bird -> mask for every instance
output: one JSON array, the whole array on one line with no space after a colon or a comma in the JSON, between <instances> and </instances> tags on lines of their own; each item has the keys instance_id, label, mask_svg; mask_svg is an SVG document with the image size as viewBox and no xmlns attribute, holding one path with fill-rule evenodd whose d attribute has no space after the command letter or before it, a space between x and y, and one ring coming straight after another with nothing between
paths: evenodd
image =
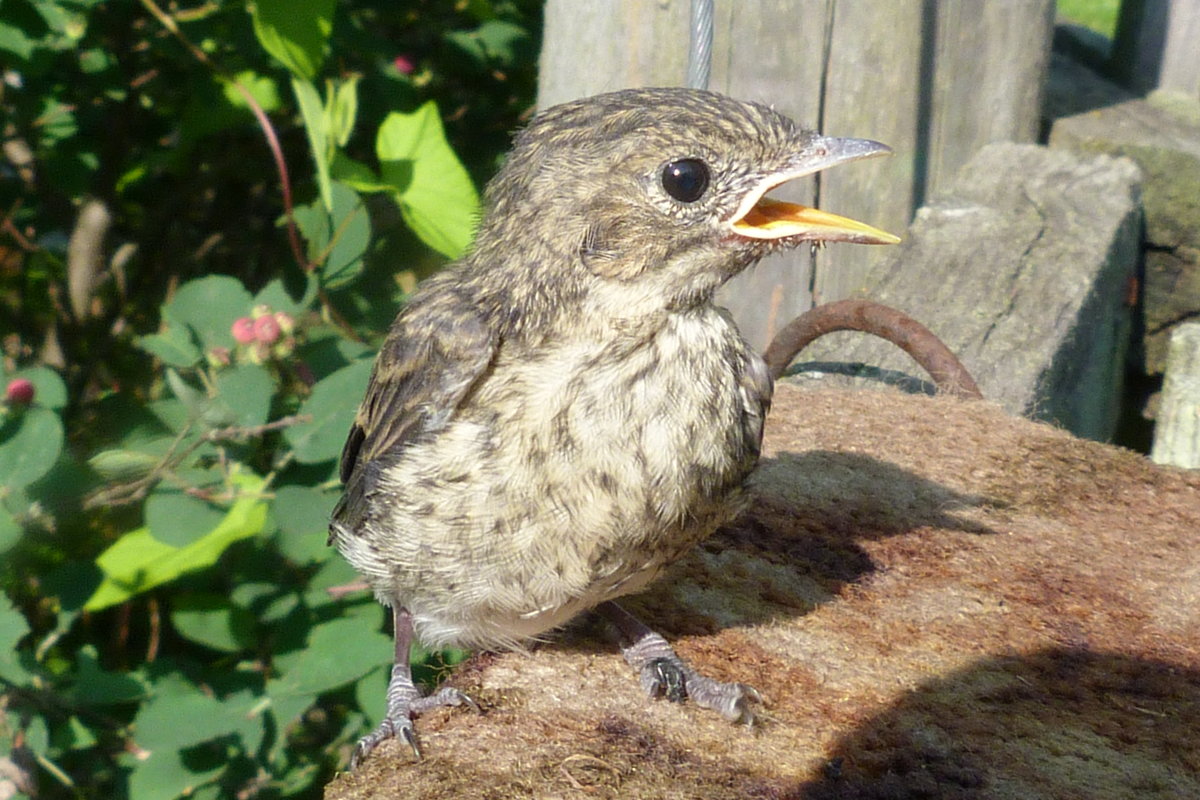
<instances>
[{"instance_id":1,"label":"bird","mask_svg":"<svg viewBox=\"0 0 1200 800\"><path fill-rule=\"evenodd\" d=\"M384 720L353 749L352 770L385 740L400 737L421 757L413 719L436 706L475 705L462 691L447 687L423 697L410 676L409 649L415 638L428 647L513 648L538 639L591 609L615 626L623 653L648 694L706 706L735 721L751 722L762 698L750 685L709 679L683 662L664 639L614 601L642 589L701 540L735 517L749 503L746 482L758 458L774 380L713 295L721 285L771 252L809 242L896 243L899 238L861 222L767 196L781 184L846 162L889 154L890 148L872 140L822 136L765 105L693 88L646 88L616 91L558 105L533 116L488 187L473 247L458 261L423 282L405 303L387 332L340 458L343 494L332 512L328 536L393 616L395 651Z\"/></svg>"}]
</instances>

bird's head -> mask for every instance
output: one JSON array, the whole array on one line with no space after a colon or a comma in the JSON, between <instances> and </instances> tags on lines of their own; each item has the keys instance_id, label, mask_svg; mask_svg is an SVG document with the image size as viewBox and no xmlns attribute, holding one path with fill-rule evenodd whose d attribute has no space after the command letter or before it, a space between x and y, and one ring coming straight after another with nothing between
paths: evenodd
<instances>
[{"instance_id":1,"label":"bird's head","mask_svg":"<svg viewBox=\"0 0 1200 800\"><path fill-rule=\"evenodd\" d=\"M860 222L811 208L770 199L768 192L789 181L848 161L888 154L887 146L869 140L825 138L765 106L699 90L661 88L618 91L556 106L538 115L519 136L504 167L487 189L487 209L477 241L477 252L491 260L493 247L516 252L541 296L550 297L563 288L619 309L683 307L707 300L722 283L771 251L810 242L896 243L898 238Z\"/></svg>"}]
</instances>

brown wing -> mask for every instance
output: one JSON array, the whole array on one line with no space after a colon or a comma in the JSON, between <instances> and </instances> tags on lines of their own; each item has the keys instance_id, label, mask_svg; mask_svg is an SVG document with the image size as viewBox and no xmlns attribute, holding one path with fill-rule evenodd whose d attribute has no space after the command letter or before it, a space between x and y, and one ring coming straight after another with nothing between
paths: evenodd
<instances>
[{"instance_id":1,"label":"brown wing","mask_svg":"<svg viewBox=\"0 0 1200 800\"><path fill-rule=\"evenodd\" d=\"M424 292L398 317L381 348L365 395L341 455L340 474L346 492L334 512L334 522L354 530L365 511L363 501L373 485L379 466L399 456L408 445L443 429L493 359L497 339L467 298L458 289L441 285Z\"/></svg>"}]
</instances>

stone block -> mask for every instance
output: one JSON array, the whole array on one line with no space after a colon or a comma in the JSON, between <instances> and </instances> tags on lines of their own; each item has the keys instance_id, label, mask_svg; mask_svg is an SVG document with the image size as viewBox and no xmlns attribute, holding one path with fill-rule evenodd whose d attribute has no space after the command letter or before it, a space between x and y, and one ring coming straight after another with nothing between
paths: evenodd
<instances>
[{"instance_id":1,"label":"stone block","mask_svg":"<svg viewBox=\"0 0 1200 800\"><path fill-rule=\"evenodd\" d=\"M1140 245L1139 171L1131 161L1104 156L1087 156L1035 146L1000 143L984 147L957 175L952 185L919 213L895 255L870 273L857 294L904 311L931 329L961 358L986 396L1013 413L1053 421L1081 436L1106 441L1116 428L1131 315L1129 297ZM800 354L794 367L804 379L840 383L831 373L853 374L858 382L910 383L918 369L909 357L885 341L851 332L826 335Z\"/></svg>"}]
</instances>

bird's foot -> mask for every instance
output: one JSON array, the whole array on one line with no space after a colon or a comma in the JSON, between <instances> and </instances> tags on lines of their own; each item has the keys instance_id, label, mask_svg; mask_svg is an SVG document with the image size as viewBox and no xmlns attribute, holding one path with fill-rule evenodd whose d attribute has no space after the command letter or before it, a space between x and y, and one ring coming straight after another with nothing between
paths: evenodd
<instances>
[{"instance_id":1,"label":"bird's foot","mask_svg":"<svg viewBox=\"0 0 1200 800\"><path fill-rule=\"evenodd\" d=\"M422 696L409 679L407 685L389 686L387 716L376 729L359 740L350 761L350 770L355 770L380 743L392 738L402 738L410 747L416 760L422 759L422 753L413 723L414 717L435 708L450 706L467 706L477 712L481 711L477 703L466 694L457 689L446 687L428 696Z\"/></svg>"},{"instance_id":2,"label":"bird's foot","mask_svg":"<svg viewBox=\"0 0 1200 800\"><path fill-rule=\"evenodd\" d=\"M755 707L764 703L761 693L751 686L736 682L722 682L699 673L680 658L659 634L650 633L622 650L627 662L639 672L641 686L650 697L663 697L675 703L689 699L698 706L716 711L732 722L752 725L756 719Z\"/></svg>"},{"instance_id":3,"label":"bird's foot","mask_svg":"<svg viewBox=\"0 0 1200 800\"><path fill-rule=\"evenodd\" d=\"M751 725L756 721L756 707L765 703L762 695L754 688L745 684L719 681L699 673L680 658L663 637L650 629L614 602L607 602L596 609L616 626L624 641L621 648L626 661L638 672L643 689L652 697L664 697L673 702L681 702L687 699L700 706L717 712L730 721Z\"/></svg>"}]
</instances>

